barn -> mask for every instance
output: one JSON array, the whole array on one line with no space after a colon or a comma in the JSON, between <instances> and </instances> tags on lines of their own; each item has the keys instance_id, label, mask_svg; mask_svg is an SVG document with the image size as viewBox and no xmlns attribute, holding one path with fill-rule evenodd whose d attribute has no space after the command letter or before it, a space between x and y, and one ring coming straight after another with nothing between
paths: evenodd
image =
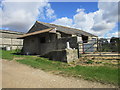
<instances>
[{"instance_id":1,"label":"barn","mask_svg":"<svg viewBox=\"0 0 120 90\"><path fill-rule=\"evenodd\" d=\"M63 26L47 23L42 22L38 21L35 22L35 23L29 31L25 34L19 37L18 39L24 39L23 43L23 47L22 52L23 54L34 55L39 55L45 57L46 57L52 60L56 60L66 62L71 62L75 60L79 57L79 52L85 53L86 52L93 52L97 50L97 41L98 37L97 36L90 33L86 32L82 30L77 29Z\"/></svg>"},{"instance_id":2,"label":"barn","mask_svg":"<svg viewBox=\"0 0 120 90\"><path fill-rule=\"evenodd\" d=\"M0 49L9 50L21 49L23 46L23 39L18 39L16 38L24 34L23 32L18 32L10 30L0 30Z\"/></svg>"}]
</instances>

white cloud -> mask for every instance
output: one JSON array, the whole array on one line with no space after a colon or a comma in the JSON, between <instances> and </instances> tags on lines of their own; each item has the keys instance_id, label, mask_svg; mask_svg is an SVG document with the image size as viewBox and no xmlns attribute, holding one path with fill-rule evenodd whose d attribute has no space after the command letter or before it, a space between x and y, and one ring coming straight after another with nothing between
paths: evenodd
<instances>
[{"instance_id":1,"label":"white cloud","mask_svg":"<svg viewBox=\"0 0 120 90\"><path fill-rule=\"evenodd\" d=\"M26 2L23 2L23 0L8 0L3 0L6 2L2 2L3 9L0 8L0 15L3 15L2 19L0 19L0 22L2 22L3 27L8 28L12 30L23 31L27 31L33 25L37 18L44 19L55 19L56 17L54 10L52 9L50 3L49 5L48 0L38 0L42 2L32 2L32 0L29 2L26 0L24 0ZM92 33L99 36L104 36L104 35L109 33L115 26L116 22L118 22L118 15L120 16L120 14L118 11L119 6L117 2L99 2L98 5L99 10L98 10L95 12L87 13L86 14L85 9L78 8L76 11L76 13L73 17L72 19L67 17L64 17L57 19L53 22L52 23L61 25L68 26L76 28L87 31L87 32ZM120 20L120 18L119 17L119 22ZM8 2L11 1L13 2ZM113 35L115 35L114 33Z\"/></svg>"},{"instance_id":2,"label":"white cloud","mask_svg":"<svg viewBox=\"0 0 120 90\"><path fill-rule=\"evenodd\" d=\"M103 10L103 19L107 21L108 22L116 22L118 19L118 2L105 2L107 3L103 2L99 2L98 6L99 8L99 9ZM109 18L108 19L108 17L109 17Z\"/></svg>"},{"instance_id":3,"label":"white cloud","mask_svg":"<svg viewBox=\"0 0 120 90\"><path fill-rule=\"evenodd\" d=\"M56 17L55 13L54 15L54 10L52 9L50 4L47 4L46 11L46 16L50 18L51 19L57 18Z\"/></svg>"},{"instance_id":4,"label":"white cloud","mask_svg":"<svg viewBox=\"0 0 120 90\"><path fill-rule=\"evenodd\" d=\"M49 6L48 0L42 0L42 2L7 2L10 0L5 0L5 3L3 0L2 5L3 9L0 12L0 14L4 15L3 16L1 20L0 20L2 23L2 25L5 29L6 27L10 29L10 30L14 30L23 32L29 30L29 29L34 23L37 20L38 14L40 19L47 18L51 19L52 17L53 15L54 17L54 10L52 10L50 4ZM44 10L48 11L45 14ZM43 16L47 15L46 16L46 17ZM16 0L19 1L21 0Z\"/></svg>"},{"instance_id":5,"label":"white cloud","mask_svg":"<svg viewBox=\"0 0 120 90\"><path fill-rule=\"evenodd\" d=\"M101 37L102 37L106 34L113 29L118 21L118 3L116 2L99 2L98 4L98 8L100 8L95 12L87 13L86 14L84 9L82 9L79 8L75 11L77 12L73 17L73 19L70 19L72 23L72 25L70 24L66 24L69 26L84 30L90 33L92 33ZM62 25L67 25L64 23L69 23L69 20L66 20L66 21L61 18L52 23L58 24L58 23ZM59 21L62 19L64 21Z\"/></svg>"},{"instance_id":6,"label":"white cloud","mask_svg":"<svg viewBox=\"0 0 120 90\"><path fill-rule=\"evenodd\" d=\"M84 12L86 10L84 9L79 9L79 8L75 11L78 12Z\"/></svg>"},{"instance_id":7,"label":"white cloud","mask_svg":"<svg viewBox=\"0 0 120 90\"><path fill-rule=\"evenodd\" d=\"M91 26L93 26L94 21L93 20L93 14L91 13L87 14L83 11L85 10L80 10L75 16L74 14L73 20L74 22L73 27L74 27L84 30L88 30L86 31L90 30ZM78 10L77 9L77 11L78 11Z\"/></svg>"},{"instance_id":8,"label":"white cloud","mask_svg":"<svg viewBox=\"0 0 120 90\"><path fill-rule=\"evenodd\" d=\"M119 2L120 0L99 0L99 2Z\"/></svg>"},{"instance_id":9,"label":"white cloud","mask_svg":"<svg viewBox=\"0 0 120 90\"><path fill-rule=\"evenodd\" d=\"M106 35L108 38L113 37L119 37L120 33L120 32L115 32L111 33L107 33Z\"/></svg>"},{"instance_id":10,"label":"white cloud","mask_svg":"<svg viewBox=\"0 0 120 90\"><path fill-rule=\"evenodd\" d=\"M63 18L58 19L51 23L56 24L66 26L72 26L72 19L70 19L66 17L61 17Z\"/></svg>"},{"instance_id":11,"label":"white cloud","mask_svg":"<svg viewBox=\"0 0 120 90\"><path fill-rule=\"evenodd\" d=\"M3 0L1 1L8 2L48 2L48 0Z\"/></svg>"},{"instance_id":12,"label":"white cloud","mask_svg":"<svg viewBox=\"0 0 120 90\"><path fill-rule=\"evenodd\" d=\"M118 20L120 23L120 0L118 3Z\"/></svg>"}]
</instances>

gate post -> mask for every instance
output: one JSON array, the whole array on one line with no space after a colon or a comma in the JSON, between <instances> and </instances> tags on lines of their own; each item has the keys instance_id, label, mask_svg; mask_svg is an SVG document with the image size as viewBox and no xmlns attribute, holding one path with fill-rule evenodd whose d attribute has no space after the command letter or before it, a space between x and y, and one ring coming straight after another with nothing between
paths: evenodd
<instances>
[{"instance_id":1,"label":"gate post","mask_svg":"<svg viewBox=\"0 0 120 90\"><path fill-rule=\"evenodd\" d=\"M82 43L82 47L83 51L82 54L85 54L84 49L84 43Z\"/></svg>"},{"instance_id":2,"label":"gate post","mask_svg":"<svg viewBox=\"0 0 120 90\"><path fill-rule=\"evenodd\" d=\"M78 59L80 56L79 45L79 43L77 43L77 47L78 55Z\"/></svg>"}]
</instances>

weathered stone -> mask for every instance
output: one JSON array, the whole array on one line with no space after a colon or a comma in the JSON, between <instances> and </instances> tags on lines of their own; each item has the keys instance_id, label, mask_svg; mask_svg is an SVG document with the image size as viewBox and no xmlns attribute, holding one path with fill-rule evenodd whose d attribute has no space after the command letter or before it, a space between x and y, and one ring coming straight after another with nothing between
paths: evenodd
<instances>
[{"instance_id":1,"label":"weathered stone","mask_svg":"<svg viewBox=\"0 0 120 90\"><path fill-rule=\"evenodd\" d=\"M77 60L78 58L78 54L77 49L66 49L67 55L66 54L67 58L67 63L71 63Z\"/></svg>"},{"instance_id":2,"label":"weathered stone","mask_svg":"<svg viewBox=\"0 0 120 90\"><path fill-rule=\"evenodd\" d=\"M42 56L47 58L51 59L49 60L60 61L70 63L71 63L77 60L78 58L77 49L66 49L64 50L60 50L52 51Z\"/></svg>"}]
</instances>

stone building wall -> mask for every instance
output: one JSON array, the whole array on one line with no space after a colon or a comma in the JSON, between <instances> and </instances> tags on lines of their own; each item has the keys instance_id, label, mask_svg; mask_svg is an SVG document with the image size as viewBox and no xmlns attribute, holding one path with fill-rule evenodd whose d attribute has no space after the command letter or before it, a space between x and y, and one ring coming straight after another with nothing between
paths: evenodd
<instances>
[{"instance_id":1,"label":"stone building wall","mask_svg":"<svg viewBox=\"0 0 120 90\"><path fill-rule=\"evenodd\" d=\"M56 34L47 33L43 33L38 35L26 37L24 40L23 47L24 45L23 50L23 54L34 54L43 55L52 51L58 50L62 50L67 48L67 42L68 42L70 43L70 47L73 48L77 48L77 38L75 37L68 37L64 38L66 37L60 38L58 39L56 35ZM41 41L41 37L44 37L45 38L45 42L42 43Z\"/></svg>"},{"instance_id":2,"label":"stone building wall","mask_svg":"<svg viewBox=\"0 0 120 90\"><path fill-rule=\"evenodd\" d=\"M62 34L64 33L53 33L45 32L47 33L43 33L27 37L24 38L23 49L23 54L34 54L32 55L36 54L50 59L50 60L61 61L69 63L73 62L78 59L79 51L80 50L81 52L83 48L80 48L78 51L78 43L83 41L81 36ZM88 37L88 43L85 44L89 44L92 42L89 42L93 38L89 38Z\"/></svg>"},{"instance_id":3,"label":"stone building wall","mask_svg":"<svg viewBox=\"0 0 120 90\"><path fill-rule=\"evenodd\" d=\"M56 35L54 34L55 35L52 34L45 33L41 34L33 36L26 37L24 40L23 47L24 45L23 50L23 54L27 54L27 53L31 54L35 54L42 55L51 51L56 50L56 37L55 39ZM40 39L43 38L44 36L45 41Z\"/></svg>"}]
</instances>

